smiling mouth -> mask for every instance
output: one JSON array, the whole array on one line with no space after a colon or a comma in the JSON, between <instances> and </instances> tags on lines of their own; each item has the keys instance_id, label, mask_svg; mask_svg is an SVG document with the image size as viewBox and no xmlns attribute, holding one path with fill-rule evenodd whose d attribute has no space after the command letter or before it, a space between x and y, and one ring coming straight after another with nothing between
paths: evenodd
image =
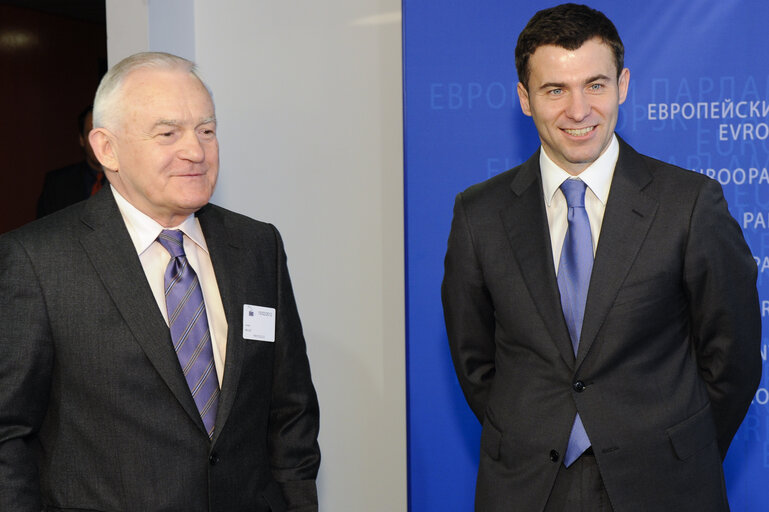
<instances>
[{"instance_id":1,"label":"smiling mouth","mask_svg":"<svg viewBox=\"0 0 769 512\"><path fill-rule=\"evenodd\" d=\"M595 126L591 126L589 127L578 129L564 129L564 131L570 135L575 136L583 136L589 133L595 129Z\"/></svg>"},{"instance_id":2,"label":"smiling mouth","mask_svg":"<svg viewBox=\"0 0 769 512\"><path fill-rule=\"evenodd\" d=\"M207 170L203 169L192 169L183 171L178 171L174 176L181 177L193 177L204 176L207 174Z\"/></svg>"}]
</instances>

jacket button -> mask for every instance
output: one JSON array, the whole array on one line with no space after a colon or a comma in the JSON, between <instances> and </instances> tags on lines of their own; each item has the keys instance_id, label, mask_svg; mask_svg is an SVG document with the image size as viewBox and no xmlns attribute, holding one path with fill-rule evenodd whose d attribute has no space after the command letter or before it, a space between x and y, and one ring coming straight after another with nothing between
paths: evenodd
<instances>
[{"instance_id":1,"label":"jacket button","mask_svg":"<svg viewBox=\"0 0 769 512\"><path fill-rule=\"evenodd\" d=\"M558 462L560 457L558 452L555 450L551 450L549 456L551 461L554 462Z\"/></svg>"},{"instance_id":2,"label":"jacket button","mask_svg":"<svg viewBox=\"0 0 769 512\"><path fill-rule=\"evenodd\" d=\"M579 381L574 382L573 387L573 388L576 392L580 393L584 391L586 387L583 382L578 380Z\"/></svg>"},{"instance_id":3,"label":"jacket button","mask_svg":"<svg viewBox=\"0 0 769 512\"><path fill-rule=\"evenodd\" d=\"M209 461L210 465L214 466L215 465L219 462L219 457L217 453L212 453L209 457Z\"/></svg>"}]
</instances>

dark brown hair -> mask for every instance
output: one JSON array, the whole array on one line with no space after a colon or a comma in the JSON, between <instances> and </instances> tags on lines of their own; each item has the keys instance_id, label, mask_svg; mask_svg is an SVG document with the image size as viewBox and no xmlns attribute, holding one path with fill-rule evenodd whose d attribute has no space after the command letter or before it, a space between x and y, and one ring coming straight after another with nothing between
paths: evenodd
<instances>
[{"instance_id":1,"label":"dark brown hair","mask_svg":"<svg viewBox=\"0 0 769 512\"><path fill-rule=\"evenodd\" d=\"M570 50L577 50L588 40L598 37L611 48L614 54L618 78L624 66L624 46L614 25L603 13L584 5L566 3L537 12L530 20L519 36L515 51L515 62L519 80L528 89L529 72L529 59L538 47L546 45L553 45Z\"/></svg>"}]
</instances>

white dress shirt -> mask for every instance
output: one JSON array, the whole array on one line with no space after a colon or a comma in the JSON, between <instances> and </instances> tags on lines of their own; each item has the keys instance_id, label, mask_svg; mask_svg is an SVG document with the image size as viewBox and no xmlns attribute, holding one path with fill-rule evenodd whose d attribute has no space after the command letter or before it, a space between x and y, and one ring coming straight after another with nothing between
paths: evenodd
<instances>
[{"instance_id":1,"label":"white dress shirt","mask_svg":"<svg viewBox=\"0 0 769 512\"><path fill-rule=\"evenodd\" d=\"M604 153L576 177L571 175L556 165L548 156L543 147L540 153L540 164L547 217L550 233L554 264L557 273L563 244L568 227L568 222L567 218L568 208L565 196L559 186L567 179L579 179L586 183L585 204L591 229L594 256L597 247L606 205L616 164L619 154L619 145L615 135L613 136L609 146Z\"/></svg>"},{"instance_id":2,"label":"white dress shirt","mask_svg":"<svg viewBox=\"0 0 769 512\"><path fill-rule=\"evenodd\" d=\"M220 387L222 383L226 351L227 330L228 328L221 298L205 240L198 219L192 213L180 225L170 229L178 229L184 233L183 244L187 259L192 268L198 276L204 299L211 337L214 360ZM164 290L164 274L171 257L167 250L157 241L157 237L164 228L154 220L137 209L110 186L130 236L135 247L145 274L158 306L167 324L168 320Z\"/></svg>"}]
</instances>

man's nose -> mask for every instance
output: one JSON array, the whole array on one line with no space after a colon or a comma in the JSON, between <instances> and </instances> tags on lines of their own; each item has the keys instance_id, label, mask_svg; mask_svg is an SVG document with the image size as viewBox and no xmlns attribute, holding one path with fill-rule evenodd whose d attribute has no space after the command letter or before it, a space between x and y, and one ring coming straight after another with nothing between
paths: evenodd
<instances>
[{"instance_id":1,"label":"man's nose","mask_svg":"<svg viewBox=\"0 0 769 512\"><path fill-rule=\"evenodd\" d=\"M184 135L181 141L181 148L179 154L181 158L194 162L202 162L205 158L205 150L195 131L187 131Z\"/></svg>"},{"instance_id":2,"label":"man's nose","mask_svg":"<svg viewBox=\"0 0 769 512\"><path fill-rule=\"evenodd\" d=\"M590 113L592 108L588 98L581 92L572 95L570 98L569 104L566 111L568 117L576 121L580 121L586 118Z\"/></svg>"}]
</instances>

